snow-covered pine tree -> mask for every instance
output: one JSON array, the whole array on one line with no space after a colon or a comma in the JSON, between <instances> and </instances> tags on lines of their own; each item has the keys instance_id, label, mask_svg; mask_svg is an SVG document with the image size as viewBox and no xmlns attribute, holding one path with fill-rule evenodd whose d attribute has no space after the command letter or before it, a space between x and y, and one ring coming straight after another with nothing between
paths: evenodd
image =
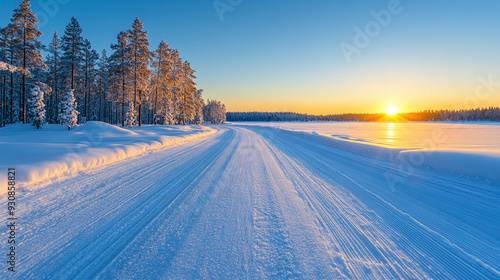
<instances>
[{"instance_id":1,"label":"snow-covered pine tree","mask_svg":"<svg viewBox=\"0 0 500 280\"><path fill-rule=\"evenodd\" d=\"M111 45L111 49L115 51L110 57L109 62L110 84L114 95L113 101L121 105L121 122L123 128L125 125L125 105L129 100L128 92L129 82L131 74L130 51L128 47L128 38L126 32L120 32L117 37L117 44Z\"/></svg>"},{"instance_id":2,"label":"snow-covered pine tree","mask_svg":"<svg viewBox=\"0 0 500 280\"><path fill-rule=\"evenodd\" d=\"M12 23L19 27L18 32L19 43L18 48L21 55L20 67L24 70L39 68L40 69L46 69L47 67L40 52L44 47L40 41L36 38L43 36L36 25L39 22L36 16L31 9L30 0L23 0L20 4L20 8L14 10L13 18L11 19ZM22 78L21 100L22 118L22 122L26 125L26 99L27 81L28 75L23 71Z\"/></svg>"},{"instance_id":3,"label":"snow-covered pine tree","mask_svg":"<svg viewBox=\"0 0 500 280\"><path fill-rule=\"evenodd\" d=\"M185 125L187 121L193 121L195 116L195 95L197 91L196 87L196 83L194 81L195 77L195 71L191 67L189 62L185 61L182 65L182 74L181 78L182 84L182 92L181 105L179 108L180 123Z\"/></svg>"},{"instance_id":4,"label":"snow-covered pine tree","mask_svg":"<svg viewBox=\"0 0 500 280\"><path fill-rule=\"evenodd\" d=\"M169 48L168 53L168 68L169 68L166 79L166 87L165 96L163 104L165 113L164 124L173 125L177 123L178 117L178 106L180 98L182 93L180 89L182 72L180 67L182 60L179 55L179 51L177 49L173 49Z\"/></svg>"},{"instance_id":5,"label":"snow-covered pine tree","mask_svg":"<svg viewBox=\"0 0 500 280\"><path fill-rule=\"evenodd\" d=\"M28 100L30 111L31 125L36 127L38 129L42 127L45 123L45 111L44 96L44 92L39 85L35 85L31 91L31 96Z\"/></svg>"},{"instance_id":6,"label":"snow-covered pine tree","mask_svg":"<svg viewBox=\"0 0 500 280\"><path fill-rule=\"evenodd\" d=\"M16 76L14 72L18 71L16 66L14 65L18 65L20 58L18 46L20 41L17 35L19 32L19 26L11 23L1 30L1 36L3 44L3 49L5 53L5 62L8 63L12 67L16 68L16 71L7 71L10 72L3 76L5 86L6 105L7 105L6 112L6 117L9 123L14 123L16 121L15 99L17 101L15 88L16 88ZM7 75L9 80L7 82Z\"/></svg>"},{"instance_id":7,"label":"snow-covered pine tree","mask_svg":"<svg viewBox=\"0 0 500 280\"><path fill-rule=\"evenodd\" d=\"M204 101L202 96L203 92L202 88L195 93L195 103L194 108L195 106L195 111L194 124L195 124L199 125L203 123L203 111Z\"/></svg>"},{"instance_id":8,"label":"snow-covered pine tree","mask_svg":"<svg viewBox=\"0 0 500 280\"><path fill-rule=\"evenodd\" d=\"M77 108L77 104L76 100L74 96L74 91L75 90L71 89L66 92L60 104L61 112L59 115L59 117L61 125L68 127L68 130L77 125L78 115L79 113L76 108Z\"/></svg>"},{"instance_id":9,"label":"snow-covered pine tree","mask_svg":"<svg viewBox=\"0 0 500 280\"><path fill-rule=\"evenodd\" d=\"M96 67L99 56L97 52L93 50L90 41L86 38L83 43L83 76L84 80L83 84L84 98L84 113L83 115L86 119L93 120L91 116L91 94L93 93L93 89L95 78L97 74L97 70Z\"/></svg>"},{"instance_id":10,"label":"snow-covered pine tree","mask_svg":"<svg viewBox=\"0 0 500 280\"><path fill-rule=\"evenodd\" d=\"M204 119L208 121L213 124L220 124L225 123L226 119L226 109L224 103L223 105L220 101L212 100L207 100L207 104L203 108L203 113Z\"/></svg>"},{"instance_id":11,"label":"snow-covered pine tree","mask_svg":"<svg viewBox=\"0 0 500 280\"><path fill-rule=\"evenodd\" d=\"M158 106L162 106L162 104L165 104L165 100L169 98L169 91L168 87L171 68L170 61L170 56L171 50L166 42L162 40L159 45L155 52L155 58L152 64L152 68L154 69L154 77L151 81L153 85L151 86L154 90L153 103L153 113L155 117L155 125L157 122L157 120L161 119L161 114L163 110L158 108Z\"/></svg>"},{"instance_id":12,"label":"snow-covered pine tree","mask_svg":"<svg viewBox=\"0 0 500 280\"><path fill-rule=\"evenodd\" d=\"M225 104L219 101L219 109L220 107L219 116L219 123L223 124L226 123L227 116L226 115L227 112Z\"/></svg>"},{"instance_id":13,"label":"snow-covered pine tree","mask_svg":"<svg viewBox=\"0 0 500 280\"><path fill-rule=\"evenodd\" d=\"M135 109L134 105L131 101L127 109L125 124L125 126L130 127L137 125L137 113Z\"/></svg>"},{"instance_id":14,"label":"snow-covered pine tree","mask_svg":"<svg viewBox=\"0 0 500 280\"><path fill-rule=\"evenodd\" d=\"M183 79L184 75L182 67L183 58L180 58L178 49L174 49L171 53L170 60L171 69L170 73L169 82L170 100L171 100L170 104L173 116L173 118L177 124L181 123L181 117L180 112L182 111L183 101L183 93L184 95L183 86Z\"/></svg>"},{"instance_id":15,"label":"snow-covered pine tree","mask_svg":"<svg viewBox=\"0 0 500 280\"><path fill-rule=\"evenodd\" d=\"M98 100L98 121L106 121L106 107L105 105L107 101L107 96L109 89L109 62L106 49L104 49L101 54L98 64L97 81L97 90L99 95Z\"/></svg>"},{"instance_id":16,"label":"snow-covered pine tree","mask_svg":"<svg viewBox=\"0 0 500 280\"><path fill-rule=\"evenodd\" d=\"M172 99L165 99L164 101L164 105L163 124L166 125L174 125L175 123L175 112L173 103Z\"/></svg>"},{"instance_id":17,"label":"snow-covered pine tree","mask_svg":"<svg viewBox=\"0 0 500 280\"><path fill-rule=\"evenodd\" d=\"M204 120L210 123L213 123L213 119L214 119L212 115L213 115L212 111L211 100L207 100L207 102L205 106L203 108L203 116Z\"/></svg>"},{"instance_id":18,"label":"snow-covered pine tree","mask_svg":"<svg viewBox=\"0 0 500 280\"><path fill-rule=\"evenodd\" d=\"M148 99L147 96L142 96L150 93L147 89L149 80L152 72L149 68L149 66L154 54L149 51L149 41L147 36L148 32L143 30L143 24L137 17L133 24L133 28L127 32L128 36L128 49L129 47L133 74L134 107L138 107L139 116L138 125L141 126L142 120L142 107L143 99Z\"/></svg>"},{"instance_id":19,"label":"snow-covered pine tree","mask_svg":"<svg viewBox=\"0 0 500 280\"><path fill-rule=\"evenodd\" d=\"M56 31L50 44L47 50L49 54L47 55L46 59L46 63L48 67L48 70L46 74L46 83L53 89L53 93L49 96L47 104L47 118L49 122L58 123L58 117L59 111L58 107L60 102L60 92L63 87L62 83L61 72L62 65L61 62L61 46L60 48L61 41Z\"/></svg>"},{"instance_id":20,"label":"snow-covered pine tree","mask_svg":"<svg viewBox=\"0 0 500 280\"><path fill-rule=\"evenodd\" d=\"M7 61L7 43L3 36L3 30L4 29L0 28L0 70L4 70L0 72L0 101L1 105L0 112L0 127L3 127L7 121L7 75L8 71L2 68L4 63L7 69L5 61Z\"/></svg>"},{"instance_id":21,"label":"snow-covered pine tree","mask_svg":"<svg viewBox=\"0 0 500 280\"><path fill-rule=\"evenodd\" d=\"M76 90L77 88L77 83L80 78L80 74L82 66L83 56L83 44L82 29L76 18L72 17L69 24L66 26L64 34L61 40L62 60L64 65L64 69L66 82L66 88Z\"/></svg>"}]
</instances>

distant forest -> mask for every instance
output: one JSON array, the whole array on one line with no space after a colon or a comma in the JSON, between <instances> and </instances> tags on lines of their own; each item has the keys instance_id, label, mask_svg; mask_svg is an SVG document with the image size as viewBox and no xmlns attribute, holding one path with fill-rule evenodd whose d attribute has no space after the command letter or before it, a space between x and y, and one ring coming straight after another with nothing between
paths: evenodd
<instances>
[{"instance_id":1,"label":"distant forest","mask_svg":"<svg viewBox=\"0 0 500 280\"><path fill-rule=\"evenodd\" d=\"M379 121L500 121L500 107L491 107L489 108L481 108L465 110L427 110L419 112L404 113L400 113L393 116L389 116L384 113L362 114L347 114L325 115L312 115L289 112L228 112L226 115L227 121L234 122L238 121L243 122L249 122L253 121L264 122L306 121L360 121L364 122Z\"/></svg>"}]
</instances>

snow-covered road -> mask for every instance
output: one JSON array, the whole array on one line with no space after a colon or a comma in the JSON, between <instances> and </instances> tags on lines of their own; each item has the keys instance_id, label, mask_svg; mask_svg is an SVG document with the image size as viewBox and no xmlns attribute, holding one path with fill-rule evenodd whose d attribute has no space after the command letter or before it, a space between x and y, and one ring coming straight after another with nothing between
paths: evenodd
<instances>
[{"instance_id":1,"label":"snow-covered road","mask_svg":"<svg viewBox=\"0 0 500 280\"><path fill-rule=\"evenodd\" d=\"M276 278L337 279L500 279L500 226L499 185L427 170L419 170L395 185L388 184L387 178L400 175L395 164L350 153L279 129L233 125L220 127L216 134L79 174L20 196L20 222L17 272L12 274L3 269L1 274L22 279L198 279L202 278L231 279Z\"/></svg>"}]
</instances>

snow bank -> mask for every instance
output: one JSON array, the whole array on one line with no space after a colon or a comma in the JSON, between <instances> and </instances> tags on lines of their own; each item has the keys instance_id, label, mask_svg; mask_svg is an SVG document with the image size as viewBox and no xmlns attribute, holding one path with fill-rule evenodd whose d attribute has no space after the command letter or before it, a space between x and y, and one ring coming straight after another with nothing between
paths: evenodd
<instances>
[{"instance_id":1,"label":"snow bank","mask_svg":"<svg viewBox=\"0 0 500 280\"><path fill-rule=\"evenodd\" d=\"M447 172L469 176L486 178L496 182L500 182L500 153L497 151L490 151L486 150L482 151L454 150L411 150L403 151L397 155L397 159L402 163L408 165L419 165Z\"/></svg>"},{"instance_id":2,"label":"snow bank","mask_svg":"<svg viewBox=\"0 0 500 280\"><path fill-rule=\"evenodd\" d=\"M15 167L17 172L16 181L20 187L28 189L36 188L37 183L72 174L119 161L128 158L143 154L149 151L211 135L215 133L214 129L204 126L153 126L135 127L131 129L126 129L100 122L88 122L87 124L76 127L70 131L59 125L48 125L39 130L27 125L10 125L0 130L0 170L6 170L0 173L0 180L2 186L0 194L6 193L7 168Z\"/></svg>"},{"instance_id":3,"label":"snow bank","mask_svg":"<svg viewBox=\"0 0 500 280\"><path fill-rule=\"evenodd\" d=\"M314 123L293 123L289 125L285 123L280 123L275 126L268 124L262 124L262 127L269 127L273 129L279 129L306 138L310 141L318 142L356 154L375 159L385 160L401 166L400 170L413 170L419 168L430 168L461 176L478 177L496 182L500 182L500 129L496 122L491 126L483 124L479 125L469 124L464 125L458 124L411 124L411 128L404 131L398 130L388 124L374 124L374 126L390 126L385 130L378 128L376 134L361 134L358 130L366 128L367 124L360 124L360 127L345 129L335 125L333 130L323 127L324 123L319 125ZM435 137L419 137L412 133L416 128L421 135L425 129L429 132L424 135L435 135ZM404 135L404 137L391 139L382 139L380 135ZM252 127L259 127L258 123L252 123ZM327 131L337 133L328 135ZM350 126L357 126L351 122ZM239 122L238 125L246 125ZM357 138L361 135L365 138Z\"/></svg>"}]
</instances>

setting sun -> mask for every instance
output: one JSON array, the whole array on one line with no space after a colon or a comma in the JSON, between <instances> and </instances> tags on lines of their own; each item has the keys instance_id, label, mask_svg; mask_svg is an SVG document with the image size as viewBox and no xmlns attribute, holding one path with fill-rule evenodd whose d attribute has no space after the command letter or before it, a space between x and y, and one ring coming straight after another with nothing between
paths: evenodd
<instances>
[{"instance_id":1,"label":"setting sun","mask_svg":"<svg viewBox=\"0 0 500 280\"><path fill-rule=\"evenodd\" d=\"M386 114L391 116L397 114L398 112L398 110L396 108L392 107L390 109L389 107L386 111Z\"/></svg>"}]
</instances>

